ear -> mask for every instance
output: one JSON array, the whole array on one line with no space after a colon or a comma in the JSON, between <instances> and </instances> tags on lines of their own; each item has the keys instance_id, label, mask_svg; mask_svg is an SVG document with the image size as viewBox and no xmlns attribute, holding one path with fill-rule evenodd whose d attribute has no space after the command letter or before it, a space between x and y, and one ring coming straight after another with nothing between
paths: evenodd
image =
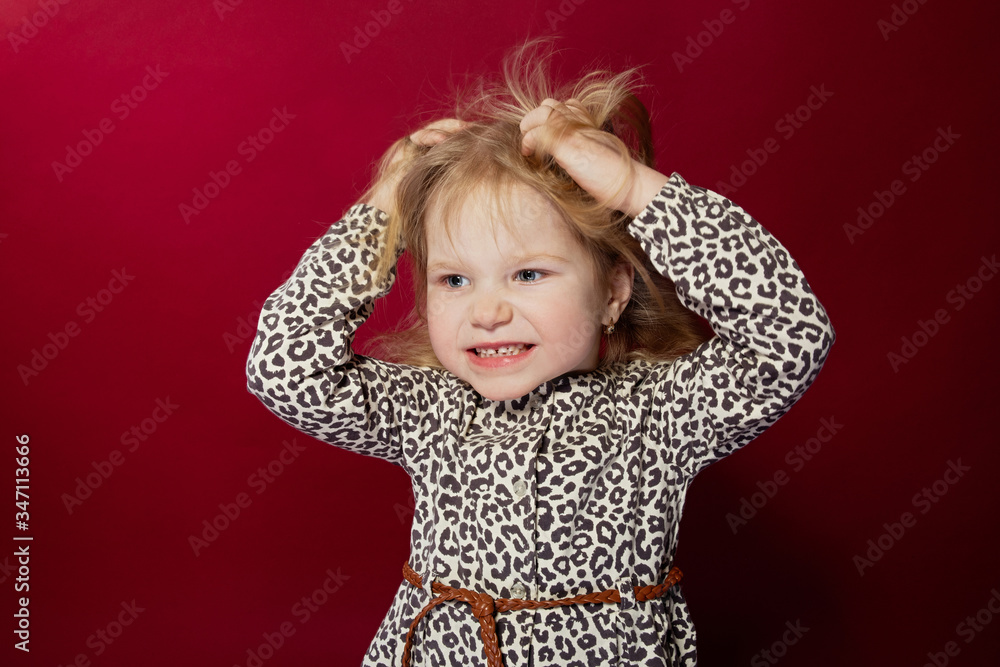
<instances>
[{"instance_id":1,"label":"ear","mask_svg":"<svg viewBox=\"0 0 1000 667\"><path fill-rule=\"evenodd\" d=\"M634 278L634 268L631 263L621 262L615 266L609 281L609 297L606 305L609 317L617 321L630 300Z\"/></svg>"}]
</instances>

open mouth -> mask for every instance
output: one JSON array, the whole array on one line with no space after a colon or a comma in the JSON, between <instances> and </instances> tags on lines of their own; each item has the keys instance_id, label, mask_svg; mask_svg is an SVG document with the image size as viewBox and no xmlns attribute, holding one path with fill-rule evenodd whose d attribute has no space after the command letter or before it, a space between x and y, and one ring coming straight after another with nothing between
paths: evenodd
<instances>
[{"instance_id":1,"label":"open mouth","mask_svg":"<svg viewBox=\"0 0 1000 667\"><path fill-rule=\"evenodd\" d=\"M484 358L506 356L515 356L531 349L535 345L520 343L522 344L503 346L496 348L473 348L474 353L479 357Z\"/></svg>"}]
</instances>

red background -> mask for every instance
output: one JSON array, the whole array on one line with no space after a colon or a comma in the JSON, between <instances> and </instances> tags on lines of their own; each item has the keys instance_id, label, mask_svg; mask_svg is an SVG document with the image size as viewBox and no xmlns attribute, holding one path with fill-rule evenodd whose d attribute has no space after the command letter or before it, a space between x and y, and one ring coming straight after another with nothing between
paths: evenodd
<instances>
[{"instance_id":1,"label":"red background","mask_svg":"<svg viewBox=\"0 0 1000 667\"><path fill-rule=\"evenodd\" d=\"M714 189L770 137L780 146L731 196L776 235L796 257L831 317L839 338L818 381L787 416L745 450L705 470L689 494L677 558L696 625L702 665L767 664L759 652L782 640L786 622L810 628L779 661L791 665L921 665L955 641L951 665L992 665L1000 651L1000 617L970 636L957 626L999 591L995 346L1000 280L990 280L960 309L946 296L1000 249L996 223L996 3L908 1L909 19L885 39L877 23L893 14L891 2L728 2L583 2L557 1L470 3L402 0L402 10L348 63L339 46L388 2L242 2L220 16L212 2L52 1L49 18L36 0L3 2L0 53L0 254L4 356L0 540L30 534L30 656L11 649L15 598L8 545L0 556L0 663L67 666L82 653L96 665L247 665L247 652L288 620L297 630L265 665L358 665L391 600L408 553L410 485L403 470L314 441L281 423L245 390L246 326L310 243L358 197L374 160L447 90L449 73L493 71L502 52L528 35L559 34L568 74L599 58L614 68L645 63L660 171ZM30 530L13 528L14 437L24 432L31 437ZM252 504L197 557L188 540L242 492ZM789 474L786 483L735 534L725 518L779 470ZM232 159L242 171L189 223L178 210ZM898 178L906 189L853 243L843 228ZM293 438L306 450L259 494L247 479ZM862 576L853 560L908 510L916 520ZM124 460L90 497L68 511L63 497L117 449ZM914 182L902 165L949 126L960 137ZM61 182L52 166L105 119L115 127ZM888 358L940 308L948 318L911 359L894 370ZM323 584L327 568L350 578L303 624L292 606ZM132 452L119 439L167 398L179 407ZM274 107L295 116L250 163L237 147L270 122ZM80 329L38 374L23 381L17 369L73 322ZM727 8L736 18L681 69L672 58ZM970 469L922 514L912 499L958 460ZM133 599L145 611L109 646L87 641ZM799 471L785 454L816 435L825 418L843 426ZM811 85L833 93L789 138L774 125L809 99ZM112 102L142 83L147 65L167 74L124 119ZM404 297L394 290L359 336L400 316ZM121 269L135 278L119 293L101 292ZM77 306L101 295L114 297L90 318Z\"/></svg>"}]
</instances>

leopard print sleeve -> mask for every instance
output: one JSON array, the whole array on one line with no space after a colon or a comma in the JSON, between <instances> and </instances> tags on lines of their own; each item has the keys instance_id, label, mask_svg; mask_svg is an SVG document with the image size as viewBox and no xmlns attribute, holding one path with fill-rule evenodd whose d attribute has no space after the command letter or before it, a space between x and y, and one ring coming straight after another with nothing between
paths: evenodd
<instances>
[{"instance_id":1,"label":"leopard print sleeve","mask_svg":"<svg viewBox=\"0 0 1000 667\"><path fill-rule=\"evenodd\" d=\"M677 294L685 306L708 320L717 336L672 363L656 366L650 381L657 387L649 418L661 439L669 445L676 464L690 476L754 439L791 408L816 378L836 337L826 313L810 288L800 268L777 239L739 207L721 195L687 183L675 172L650 204L630 225L630 233L640 242L656 269L674 282Z\"/></svg>"},{"instance_id":2,"label":"leopard print sleeve","mask_svg":"<svg viewBox=\"0 0 1000 667\"><path fill-rule=\"evenodd\" d=\"M246 364L248 390L279 418L310 436L354 452L384 459L411 472L408 462L413 453L404 452L402 433L417 431L436 401L433 369L394 364L353 353L351 346L356 331L372 312L375 300L388 293L395 279L395 266L383 284L375 284L374 276L379 256L381 234L386 224L385 213L369 205L356 204L307 249L290 278L265 300L258 322L258 329Z\"/></svg>"}]
</instances>

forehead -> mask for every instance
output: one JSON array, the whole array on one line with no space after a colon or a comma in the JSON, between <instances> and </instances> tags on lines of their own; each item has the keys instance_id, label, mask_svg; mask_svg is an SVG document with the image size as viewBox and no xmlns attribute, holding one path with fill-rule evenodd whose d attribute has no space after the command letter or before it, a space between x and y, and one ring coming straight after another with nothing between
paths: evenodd
<instances>
[{"instance_id":1,"label":"forehead","mask_svg":"<svg viewBox=\"0 0 1000 667\"><path fill-rule=\"evenodd\" d=\"M425 229L429 261L455 255L461 256L486 252L498 252L503 255L521 255L534 252L552 252L556 249L563 250L563 255L578 250L579 245L556 207L538 192L522 184L514 184L506 188L480 186L463 196L442 201L437 199L429 204L425 218Z\"/></svg>"}]
</instances>

